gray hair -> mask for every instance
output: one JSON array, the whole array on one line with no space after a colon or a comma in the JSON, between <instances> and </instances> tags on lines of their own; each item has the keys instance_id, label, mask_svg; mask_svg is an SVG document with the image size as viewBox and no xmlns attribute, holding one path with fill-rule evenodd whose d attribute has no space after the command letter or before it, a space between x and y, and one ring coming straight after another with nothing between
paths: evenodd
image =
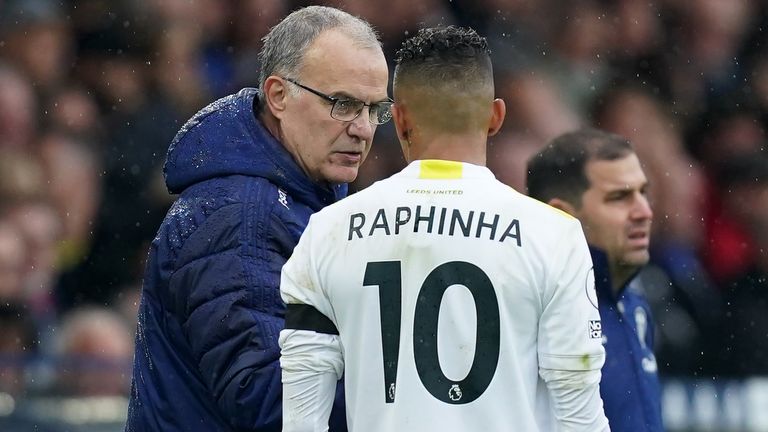
<instances>
[{"instance_id":1,"label":"gray hair","mask_svg":"<svg viewBox=\"0 0 768 432\"><path fill-rule=\"evenodd\" d=\"M381 49L382 45L378 35L369 23L362 19L335 8L323 6L309 6L293 12L272 28L263 39L263 47L259 54L261 69L259 75L259 86L263 90L266 79L272 75L290 76L295 77L301 67L306 50L323 31L334 29L339 30L351 38L356 45L362 48L377 48ZM260 96L263 103L263 91Z\"/></svg>"}]
</instances>

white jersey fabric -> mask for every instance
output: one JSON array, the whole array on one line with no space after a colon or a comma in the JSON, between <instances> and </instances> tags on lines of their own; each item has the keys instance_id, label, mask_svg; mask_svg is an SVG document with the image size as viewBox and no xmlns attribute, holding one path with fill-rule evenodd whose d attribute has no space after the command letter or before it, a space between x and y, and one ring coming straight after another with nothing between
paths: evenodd
<instances>
[{"instance_id":1,"label":"white jersey fabric","mask_svg":"<svg viewBox=\"0 0 768 432\"><path fill-rule=\"evenodd\" d=\"M315 214L282 272L281 293L291 315L293 308L318 312L331 321L339 335L313 331L314 321L287 318L287 327L280 336L284 391L284 431L326 431L337 380L344 374L349 431L591 431L608 431L598 387L604 357L590 255L579 222L571 216L528 197L499 182L487 168L459 162L428 160L412 162L402 171Z\"/></svg>"}]
</instances>

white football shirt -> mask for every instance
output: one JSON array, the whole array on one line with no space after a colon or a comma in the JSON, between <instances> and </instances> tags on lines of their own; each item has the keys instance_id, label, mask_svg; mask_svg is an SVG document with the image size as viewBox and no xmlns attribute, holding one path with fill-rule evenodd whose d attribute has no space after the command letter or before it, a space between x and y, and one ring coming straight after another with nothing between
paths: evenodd
<instances>
[{"instance_id":1,"label":"white football shirt","mask_svg":"<svg viewBox=\"0 0 768 432\"><path fill-rule=\"evenodd\" d=\"M590 255L579 222L571 216L528 197L499 182L487 168L459 162L428 160L413 162L402 171L315 214L282 272L281 294L288 307L286 329L281 332L284 397L284 430L326 431L336 382L344 373L348 425L351 431L521 431L580 430L592 432L607 430L598 387L604 357Z\"/></svg>"}]
</instances>

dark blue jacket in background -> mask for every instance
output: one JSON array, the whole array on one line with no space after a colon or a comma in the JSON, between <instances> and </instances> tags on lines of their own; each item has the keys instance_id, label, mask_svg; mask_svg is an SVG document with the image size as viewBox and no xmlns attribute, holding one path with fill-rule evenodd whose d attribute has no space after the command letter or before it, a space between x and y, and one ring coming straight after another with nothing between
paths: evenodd
<instances>
[{"instance_id":1,"label":"dark blue jacket in background","mask_svg":"<svg viewBox=\"0 0 768 432\"><path fill-rule=\"evenodd\" d=\"M603 343L606 353L606 360L602 370L600 389L605 411L612 432L664 432L661 411L661 394L655 357L653 352L654 324L650 308L636 274L619 292L618 297L613 294L610 274L606 255L603 251L590 247L593 261L598 302L602 325Z\"/></svg>"},{"instance_id":2,"label":"dark blue jacket in background","mask_svg":"<svg viewBox=\"0 0 768 432\"><path fill-rule=\"evenodd\" d=\"M139 311L133 377L126 431L280 431L282 393L278 335L284 324L284 306L279 293L280 270L293 250L311 214L346 195L346 185L328 188L311 182L288 153L256 119L257 89L245 89L206 106L184 125L171 144L164 169L169 192L181 194L167 214L150 249ZM343 409L334 411L330 430L346 430Z\"/></svg>"}]
</instances>

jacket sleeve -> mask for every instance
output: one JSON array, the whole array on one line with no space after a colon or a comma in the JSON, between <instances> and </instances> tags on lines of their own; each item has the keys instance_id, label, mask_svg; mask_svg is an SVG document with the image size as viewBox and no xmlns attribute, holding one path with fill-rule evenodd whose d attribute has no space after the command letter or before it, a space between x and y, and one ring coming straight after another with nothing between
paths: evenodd
<instances>
[{"instance_id":1,"label":"jacket sleeve","mask_svg":"<svg viewBox=\"0 0 768 432\"><path fill-rule=\"evenodd\" d=\"M254 214L244 215L245 207L241 205L231 205L216 212L190 236L185 247L190 258L175 272L170 281L170 289L175 306L174 312L182 327L201 378L215 400L223 417L236 429L267 431L280 431L282 393L278 338L284 324L284 307L279 292L279 273L284 260L269 250L254 230L268 226L268 213L258 211Z\"/></svg>"}]
</instances>

